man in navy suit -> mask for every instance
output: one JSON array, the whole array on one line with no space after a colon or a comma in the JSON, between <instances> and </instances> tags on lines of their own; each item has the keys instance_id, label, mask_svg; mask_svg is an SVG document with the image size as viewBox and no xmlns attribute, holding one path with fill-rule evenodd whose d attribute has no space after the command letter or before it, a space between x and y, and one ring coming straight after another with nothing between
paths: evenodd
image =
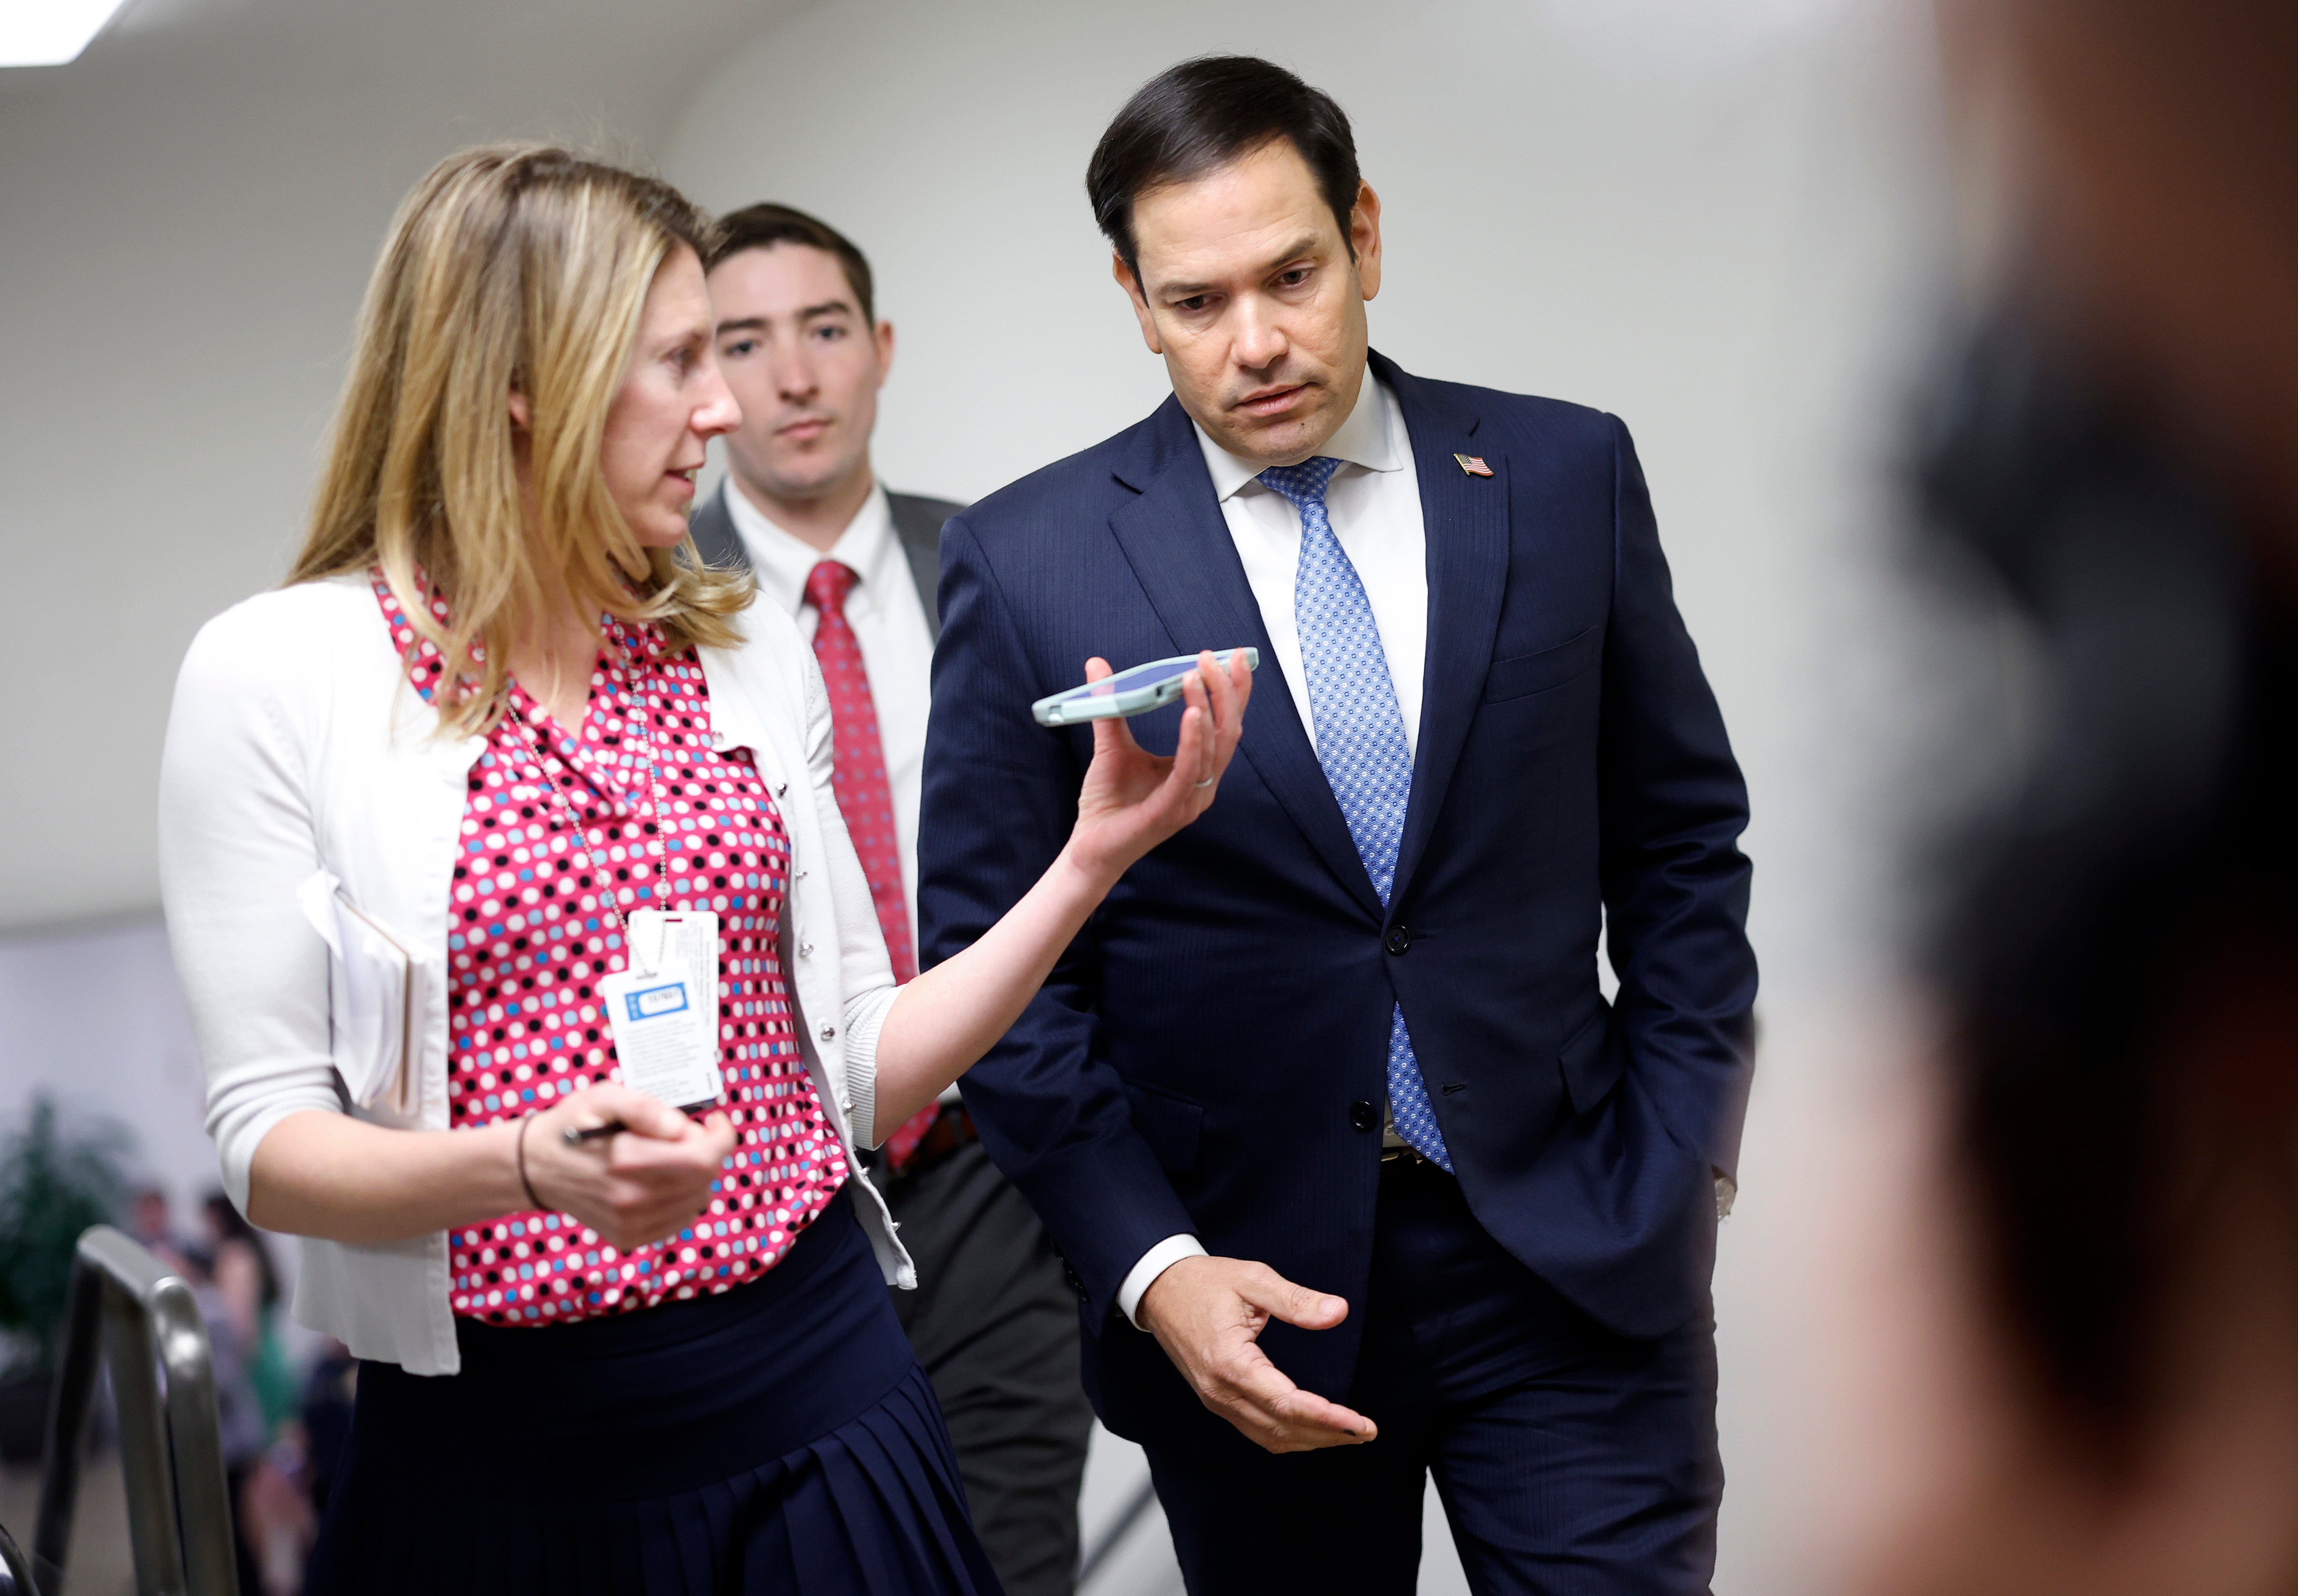
<instances>
[{"instance_id":1,"label":"man in navy suit","mask_svg":"<svg viewBox=\"0 0 2298 1596\"><path fill-rule=\"evenodd\" d=\"M1717 1210L1735 1169L1757 974L1747 938L1746 791L1672 591L1642 475L1624 427L1594 409L1413 377L1368 348L1365 307L1381 285L1380 209L1336 104L1269 62L1228 57L1184 63L1145 86L1110 126L1087 186L1148 346L1165 359L1175 395L1145 422L963 510L944 530L940 639L924 782L921 910L930 959L966 946L1025 891L1066 837L1090 739L1034 725L1027 703L1076 682L1089 655L1122 666L1208 648L1257 647L1263 664L1237 766L1209 815L1134 867L965 1092L989 1151L1046 1220L1082 1300L1087 1387L1109 1426L1144 1443L1192 1592L1410 1592L1430 1470L1478 1592L1684 1592L1707 1589L1720 1491L1709 1284ZM1148 747L1174 738L1171 710L1133 723ZM1607 928L1618 1001L1601 997L1596 950Z\"/></svg>"}]
</instances>

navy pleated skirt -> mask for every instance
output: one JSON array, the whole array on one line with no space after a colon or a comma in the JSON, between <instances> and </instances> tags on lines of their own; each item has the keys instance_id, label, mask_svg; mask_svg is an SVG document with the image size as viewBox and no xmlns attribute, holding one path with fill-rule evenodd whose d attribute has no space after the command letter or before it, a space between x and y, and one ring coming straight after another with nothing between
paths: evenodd
<instances>
[{"instance_id":1,"label":"navy pleated skirt","mask_svg":"<svg viewBox=\"0 0 2298 1596\"><path fill-rule=\"evenodd\" d=\"M606 1319L533 1329L459 1323L463 1372L450 1377L413 1377L393 1364L361 1363L347 1461L327 1506L308 1588L313 1596L468 1592L473 1596L972 1596L999 1590L970 1524L950 1442L930 1386L904 1336L848 1195L843 1192L772 1272L728 1292Z\"/></svg>"}]
</instances>

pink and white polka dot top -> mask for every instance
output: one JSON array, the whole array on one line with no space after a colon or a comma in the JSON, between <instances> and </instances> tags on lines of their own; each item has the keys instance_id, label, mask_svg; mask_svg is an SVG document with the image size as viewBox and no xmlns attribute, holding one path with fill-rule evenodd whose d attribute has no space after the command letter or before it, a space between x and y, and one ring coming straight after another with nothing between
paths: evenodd
<instances>
[{"instance_id":1,"label":"pink and white polka dot top","mask_svg":"<svg viewBox=\"0 0 2298 1596\"><path fill-rule=\"evenodd\" d=\"M827 1122L796 1041L794 1005L779 961L778 939L790 855L786 831L747 749L714 750L705 674L690 653L666 657L656 630L608 622L581 732L571 736L513 683L508 708L470 773L450 925L449 1074L451 1129L484 1126L541 1112L559 1096L614 1076L616 1052L597 1005L596 980L624 966L620 924L600 900L608 891L624 914L642 907L716 911L721 932L722 1100L739 1137L704 1214L674 1238L620 1253L566 1213L517 1212L450 1232L450 1300L455 1313L497 1324L540 1326L611 1314L729 1289L771 1269L847 1178L844 1152ZM373 585L418 691L429 699L442 675L438 650L415 633L378 571Z\"/></svg>"}]
</instances>

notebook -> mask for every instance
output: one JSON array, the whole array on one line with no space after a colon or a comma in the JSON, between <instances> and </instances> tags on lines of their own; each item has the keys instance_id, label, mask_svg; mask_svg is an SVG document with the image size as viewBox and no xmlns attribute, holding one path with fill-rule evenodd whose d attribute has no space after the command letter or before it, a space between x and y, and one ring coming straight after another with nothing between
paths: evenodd
<instances>
[{"instance_id":1,"label":"notebook","mask_svg":"<svg viewBox=\"0 0 2298 1596\"><path fill-rule=\"evenodd\" d=\"M384 1103L396 1112L410 1112L415 1104L420 1028L426 1009L424 964L406 939L351 901L337 878L323 867L298 889L298 905L329 949L329 985L333 1058L352 1102L363 1108Z\"/></svg>"}]
</instances>

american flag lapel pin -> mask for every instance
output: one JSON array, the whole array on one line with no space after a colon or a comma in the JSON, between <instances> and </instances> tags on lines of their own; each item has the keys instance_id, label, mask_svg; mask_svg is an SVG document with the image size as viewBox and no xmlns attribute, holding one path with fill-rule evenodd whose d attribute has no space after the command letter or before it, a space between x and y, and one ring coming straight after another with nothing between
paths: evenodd
<instances>
[{"instance_id":1,"label":"american flag lapel pin","mask_svg":"<svg viewBox=\"0 0 2298 1596\"><path fill-rule=\"evenodd\" d=\"M1455 452L1454 458L1465 474L1475 476L1492 478L1493 473L1482 458Z\"/></svg>"}]
</instances>

